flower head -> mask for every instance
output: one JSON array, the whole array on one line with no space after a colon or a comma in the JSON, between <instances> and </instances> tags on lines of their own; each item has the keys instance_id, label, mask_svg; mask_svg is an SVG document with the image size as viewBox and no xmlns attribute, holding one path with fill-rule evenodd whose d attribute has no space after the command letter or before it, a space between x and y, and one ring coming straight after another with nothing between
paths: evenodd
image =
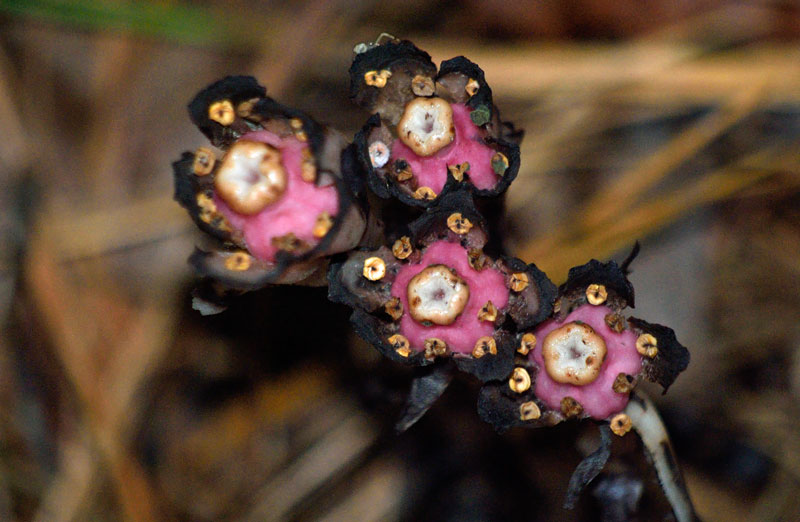
<instances>
[{"instance_id":1,"label":"flower head","mask_svg":"<svg viewBox=\"0 0 800 522\"><path fill-rule=\"evenodd\" d=\"M331 299L345 303L355 308L353 323L359 333L391 358L415 364L429 364L440 358L451 358L459 368L477 375L484 380L499 378L511 370L514 348L514 329L530 327L551 314L556 287L536 267L512 258L502 257L494 259L482 252L487 240L484 220L476 210L468 192L462 189L446 194L420 218L409 225L409 234L378 250L354 252L345 260L332 266L329 276ZM376 278L364 269L380 260L381 268ZM524 287L517 285L519 278L528 282Z\"/></svg>"},{"instance_id":2,"label":"flower head","mask_svg":"<svg viewBox=\"0 0 800 522\"><path fill-rule=\"evenodd\" d=\"M502 193L516 176L519 168L519 134L510 124L501 123L482 69L465 58L459 57L443 62L438 72L427 53L416 48L410 41L389 41L357 55L350 69L352 98L374 115L355 139L359 159L367 173L367 184L381 198L395 197L407 205L426 207L441 194L448 184L465 184L478 196L494 196Z\"/></svg>"},{"instance_id":3,"label":"flower head","mask_svg":"<svg viewBox=\"0 0 800 522\"><path fill-rule=\"evenodd\" d=\"M265 90L252 77L234 76L222 79L200 92L189 105L191 119L222 153L220 157L211 149L202 147L193 153L187 151L174 165L175 197L187 210L199 227L219 240L216 246L195 252L189 260L200 274L235 290L249 290L271 283L293 283L311 278L324 270L327 255L349 249L358 244L365 227L364 214L353 195L348 177L342 166L354 163L342 159L353 151L340 133L321 126L301 112L279 104L265 95Z\"/></svg>"},{"instance_id":4,"label":"flower head","mask_svg":"<svg viewBox=\"0 0 800 522\"><path fill-rule=\"evenodd\" d=\"M626 276L627 261L621 269L613 260L605 264L593 259L587 264L571 269L567 281L560 287L554 315L546 321L518 335L520 357L516 366L531 376L531 386L523 390L497 384L487 385L482 391L479 410L484 418L501 430L514 425L544 425L557 423L565 419L589 417L598 420L608 420L624 410L631 392L642 377L652 380L667 388L689 362L688 350L678 343L672 329L625 316L623 311L633 304L634 290ZM539 413L535 418L529 415L533 403Z\"/></svg>"}]
</instances>

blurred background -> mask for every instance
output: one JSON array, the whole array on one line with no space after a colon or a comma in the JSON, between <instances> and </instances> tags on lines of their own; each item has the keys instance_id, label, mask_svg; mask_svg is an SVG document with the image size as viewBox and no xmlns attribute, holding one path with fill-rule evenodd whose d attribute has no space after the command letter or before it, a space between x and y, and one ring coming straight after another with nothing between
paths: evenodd
<instances>
[{"instance_id":1,"label":"blurred background","mask_svg":"<svg viewBox=\"0 0 800 522\"><path fill-rule=\"evenodd\" d=\"M615 478L643 486L638 520L662 520L670 511L634 434L614 441L612 462L572 512L560 509L571 471L598 443L592 423L570 423L548 430L515 430L500 436L476 417L476 383L459 379L419 423L400 436L392 432L413 373L384 361L349 332L346 309L325 302L326 289L274 288L244 296L222 315L204 318L190 308L194 277L185 261L200 235L172 197L171 161L207 142L188 120L186 104L197 91L225 74L255 74L272 96L352 135L368 117L349 103L347 70L355 43L372 41L384 31L413 41L439 61L462 54L481 65L504 117L525 129L522 169L507 198L510 252L544 269L559 284L569 268L593 258L622 260L638 238L643 248L630 276L637 292L636 316L673 327L694 360L664 398L654 388L698 512L705 520L800 520L800 57L800 6L796 1L662 0L588 0L513 2L499 0L269 1L0 1L0 5L0 428L0 520L41 521L274 520L601 520L615 505L602 486Z\"/></svg>"}]
</instances>

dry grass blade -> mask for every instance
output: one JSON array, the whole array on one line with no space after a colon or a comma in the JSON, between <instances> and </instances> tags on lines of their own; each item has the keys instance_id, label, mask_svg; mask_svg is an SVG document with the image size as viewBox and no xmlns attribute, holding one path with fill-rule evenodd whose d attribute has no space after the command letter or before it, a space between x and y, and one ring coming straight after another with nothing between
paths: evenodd
<instances>
[{"instance_id":1,"label":"dry grass blade","mask_svg":"<svg viewBox=\"0 0 800 522\"><path fill-rule=\"evenodd\" d=\"M288 519L295 505L350 466L374 443L378 435L377 428L359 412L347 418L316 442L314 446L296 460L283 472L276 475L257 495L259 502L243 520L248 521L267 521Z\"/></svg>"},{"instance_id":2,"label":"dry grass blade","mask_svg":"<svg viewBox=\"0 0 800 522\"><path fill-rule=\"evenodd\" d=\"M173 237L177 235L191 232L193 227L185 213L173 200L169 194L159 194L153 196L132 200L112 208L76 212L71 210L54 211L42 225L44 230L54 243L59 262L72 261L105 254L118 250Z\"/></svg>"},{"instance_id":3,"label":"dry grass blade","mask_svg":"<svg viewBox=\"0 0 800 522\"><path fill-rule=\"evenodd\" d=\"M624 215L630 220L629 208L642 198L647 191L661 181L671 172L752 112L763 99L763 86L759 88L744 92L725 103L720 110L705 117L672 139L653 154L648 156L626 172L617 177L608 188L596 194L580 211L574 221L561 228L557 233L551 234L532 243L522 251L528 258L538 260L576 236L587 234L591 231L600 229L603 225L618 220Z\"/></svg>"},{"instance_id":4,"label":"dry grass blade","mask_svg":"<svg viewBox=\"0 0 800 522\"><path fill-rule=\"evenodd\" d=\"M86 296L59 273L60 269L55 263L56 255L47 234L41 234L32 239L29 253L30 265L26 275L27 285L46 326L55 351L82 405L87 425L92 433L93 443L108 466L128 520L147 522L157 520L154 495L143 470L127 450L119 423L125 416L103 385L102 374L92 356L95 349L94 343L112 346L121 345L126 331L122 332L120 340L92 336L90 332L97 332L97 327L91 323L93 315L86 305ZM90 491L95 473L81 484ZM141 382L142 373L133 377L136 382ZM129 406L128 400L123 400L119 406ZM74 471L67 467L60 472L67 473ZM53 484L57 489L60 483L58 478ZM88 491L80 497L85 502ZM134 349L139 350L143 347L136 345ZM128 391L136 386L127 386Z\"/></svg>"},{"instance_id":5,"label":"dry grass blade","mask_svg":"<svg viewBox=\"0 0 800 522\"><path fill-rule=\"evenodd\" d=\"M284 15L286 19L281 23L272 22L272 27L281 27L276 36L266 43L267 47L256 60L253 66L253 74L268 87L270 95L278 98L288 96L288 90L300 72L308 69L312 62L318 59L320 49L325 46L327 38L336 33L342 32L363 10L369 4L365 2L311 0L298 11L293 9ZM333 19L337 23L330 23Z\"/></svg>"},{"instance_id":6,"label":"dry grass blade","mask_svg":"<svg viewBox=\"0 0 800 522\"><path fill-rule=\"evenodd\" d=\"M373 463L354 480L358 483L351 495L344 499L319 519L323 522L348 522L354 520L358 520L362 522L374 522L399 519L402 499L398 493L406 484L398 463L380 460Z\"/></svg>"},{"instance_id":7,"label":"dry grass blade","mask_svg":"<svg viewBox=\"0 0 800 522\"><path fill-rule=\"evenodd\" d=\"M508 207L512 211L530 207L532 195L538 194L544 181L544 175L563 161L562 151L565 144L573 143L582 137L601 130L609 125L609 121L598 108L597 96L582 96L566 97L552 96L545 100L548 110L552 107L552 112L545 120L521 122L524 129L536 129L525 138L521 145L522 169L511 190L507 192L506 199ZM559 204L549 200L543 204Z\"/></svg>"},{"instance_id":8,"label":"dry grass blade","mask_svg":"<svg viewBox=\"0 0 800 522\"><path fill-rule=\"evenodd\" d=\"M797 421L798 408L796 403L785 400L785 396L775 391L758 393L743 393L725 406L731 409L733 418L740 423L756 446L766 454L771 455L776 465L796 483L800 483L800 440L795 436L800 425Z\"/></svg>"},{"instance_id":9,"label":"dry grass blade","mask_svg":"<svg viewBox=\"0 0 800 522\"><path fill-rule=\"evenodd\" d=\"M580 45L569 45L547 46L543 45L506 47L500 49L485 45L476 46L474 42L456 42L437 39L415 38L416 42L437 60L452 58L454 48L471 60L481 65L491 86L496 98L515 96L526 99L537 93L551 91L596 92L615 86L642 81L671 68L699 54L700 49L694 46L679 44L666 45L662 42L654 43L641 39L624 46Z\"/></svg>"},{"instance_id":10,"label":"dry grass blade","mask_svg":"<svg viewBox=\"0 0 800 522\"><path fill-rule=\"evenodd\" d=\"M149 53L136 52L136 44L130 39L117 36L94 35L94 43L93 50L96 54L90 79L91 87L90 95L93 100L92 122L88 136L83 145L83 156L86 173L90 183L89 189L94 199L102 201L115 201L124 200L126 186L119 180L131 178L134 166L125 161L126 143L130 133L127 127L132 117L128 108L134 105L128 97L132 97L131 90L119 89L120 85L132 85L139 69ZM108 176L113 172L116 176Z\"/></svg>"},{"instance_id":11,"label":"dry grass blade","mask_svg":"<svg viewBox=\"0 0 800 522\"><path fill-rule=\"evenodd\" d=\"M692 184L660 198L645 202L627 211L624 217L572 237L569 241L555 242L545 237L545 246L535 239L516 254L525 259L534 259L537 265L555 280L559 281L564 279L569 268L582 263L589 257L603 259L664 227L699 207L721 201L774 174L774 171L760 171L742 170L742 165L774 153L774 148L767 148L744 159L738 164L724 167L706 174Z\"/></svg>"},{"instance_id":12,"label":"dry grass blade","mask_svg":"<svg viewBox=\"0 0 800 522\"><path fill-rule=\"evenodd\" d=\"M617 100L628 101L643 100L655 103L688 105L713 103L762 86L764 78L769 78L770 99L775 102L797 103L800 97L797 87L800 82L799 52L796 45L759 44L722 55L712 54L702 47L681 42L661 42L639 41L629 46L575 45L533 45L498 48L485 45L479 47L461 42L416 38L418 42L438 60L452 57L452 49L457 49L483 68L497 100L513 98L526 100L556 92L579 95L589 92L595 93L625 84L626 90L609 93Z\"/></svg>"},{"instance_id":13,"label":"dry grass blade","mask_svg":"<svg viewBox=\"0 0 800 522\"><path fill-rule=\"evenodd\" d=\"M0 179L8 173L12 174L21 170L28 160L27 138L24 131L18 107L13 102L12 92L17 90L13 88L14 80L6 55L0 49L0 134L3 138L0 142Z\"/></svg>"},{"instance_id":14,"label":"dry grass blade","mask_svg":"<svg viewBox=\"0 0 800 522\"><path fill-rule=\"evenodd\" d=\"M176 320L174 312L178 305L170 306L148 307L137 313L132 319L128 334L119 344L102 377L101 387L108 392L110 410L107 414L107 424L115 426L119 437L127 441L138 410L135 400L142 385L155 371L166 350L170 346L169 339L174 330L174 325ZM167 302L173 304L175 300L168 295Z\"/></svg>"},{"instance_id":15,"label":"dry grass blade","mask_svg":"<svg viewBox=\"0 0 800 522\"><path fill-rule=\"evenodd\" d=\"M617 217L636 202L651 188L663 179L672 171L708 145L722 134L755 110L764 98L764 87L760 86L741 93L726 101L718 111L705 117L678 135L664 146L615 179L611 186L600 192L589 201L577 219L577 226L583 229L594 228Z\"/></svg>"},{"instance_id":16,"label":"dry grass blade","mask_svg":"<svg viewBox=\"0 0 800 522\"><path fill-rule=\"evenodd\" d=\"M52 262L55 258L51 248L43 237L39 236L31 240L28 253L28 268L25 274L31 295L41 315L51 341L57 350L67 371L75 382L80 384L80 389L90 408L102 409L98 402L102 397L94 387L96 376L91 363L87 332L91 331L90 316L82 313L79 298L69 287L66 281L59 275L57 266Z\"/></svg>"},{"instance_id":17,"label":"dry grass blade","mask_svg":"<svg viewBox=\"0 0 800 522\"><path fill-rule=\"evenodd\" d=\"M60 460L56 476L49 486L46 494L33 517L34 522L70 522L76 519L86 502L93 485L98 479L95 458L87 444L67 439L61 442L59 450Z\"/></svg>"}]
</instances>

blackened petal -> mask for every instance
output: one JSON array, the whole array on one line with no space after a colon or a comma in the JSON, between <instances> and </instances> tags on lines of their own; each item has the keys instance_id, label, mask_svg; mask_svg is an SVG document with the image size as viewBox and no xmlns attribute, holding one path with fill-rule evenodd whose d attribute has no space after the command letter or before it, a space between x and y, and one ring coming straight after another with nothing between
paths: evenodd
<instances>
[{"instance_id":1,"label":"blackened petal","mask_svg":"<svg viewBox=\"0 0 800 522\"><path fill-rule=\"evenodd\" d=\"M483 382L505 379L512 371L514 364L514 356L516 348L515 337L504 331L495 331L493 336L497 347L497 353L493 354L487 353L478 358L466 355L454 354L453 359L459 370L469 373L473 375Z\"/></svg>"},{"instance_id":2,"label":"blackened petal","mask_svg":"<svg viewBox=\"0 0 800 522\"><path fill-rule=\"evenodd\" d=\"M488 111L490 121L494 109L491 89L485 80L484 72L478 65L462 56L459 56L442 62L437 77L437 83L451 75L463 75L465 80L472 79L478 83L478 89L473 95L469 97L466 104L473 110L484 109ZM459 101L458 98L462 93L451 93L450 98Z\"/></svg>"},{"instance_id":3,"label":"blackened petal","mask_svg":"<svg viewBox=\"0 0 800 522\"><path fill-rule=\"evenodd\" d=\"M560 411L550 409L540 400L535 395L533 382L529 389L520 394L510 389L509 382L510 373L498 381L488 382L481 388L478 399L478 412L481 419L494 427L496 431L501 433L515 426L522 426L530 428L546 427L553 426L565 420L564 416ZM533 401L540 410L540 416L534 419L522 420L522 406ZM533 364L523 363L518 359L514 362L525 369L535 382L537 370Z\"/></svg>"},{"instance_id":4,"label":"blackened petal","mask_svg":"<svg viewBox=\"0 0 800 522\"><path fill-rule=\"evenodd\" d=\"M240 295L241 292L224 288L211 279L204 279L199 282L192 291L192 308L204 315L214 315L225 311L228 307L232 297Z\"/></svg>"},{"instance_id":5,"label":"blackened petal","mask_svg":"<svg viewBox=\"0 0 800 522\"><path fill-rule=\"evenodd\" d=\"M507 141L503 138L496 138L498 139L487 140L494 149L505 155L508 161L508 166L502 174L499 174L499 179L494 187L484 190L478 189L471 185L469 185L477 197L484 198L494 198L504 193L518 175L521 163L520 149L519 144L511 141ZM523 131L514 131L520 133Z\"/></svg>"},{"instance_id":6,"label":"blackened petal","mask_svg":"<svg viewBox=\"0 0 800 522\"><path fill-rule=\"evenodd\" d=\"M437 96L442 89L444 97L462 103L461 92L447 92L455 88L462 91L462 84L471 79L477 82L478 90L466 99L466 104L472 111L473 122L487 130L486 143L507 157L508 165L493 188L481 190L471 186L475 195L484 198L495 197L503 193L517 176L520 168L520 143L524 134L522 130L515 129L512 123L501 121L499 112L493 103L491 89L485 80L484 72L478 65L462 56L442 62L437 79ZM454 77L458 78L462 81L447 81Z\"/></svg>"},{"instance_id":7,"label":"blackened petal","mask_svg":"<svg viewBox=\"0 0 800 522\"><path fill-rule=\"evenodd\" d=\"M377 310L391 298L391 287L398 267L392 252L386 247L382 247L376 251L360 250L352 252L345 258L338 259L331 264L328 275L329 291L328 296L331 301L336 302L371 313ZM378 281L372 281L363 276L364 263L366 259L376 256L380 257L387 265L386 275Z\"/></svg>"},{"instance_id":8,"label":"blackened petal","mask_svg":"<svg viewBox=\"0 0 800 522\"><path fill-rule=\"evenodd\" d=\"M340 162L340 167L345 184L352 194L358 199L363 201L366 197L366 173L358 160L358 150L356 145L352 143L345 148L341 155ZM366 203L361 205L366 208Z\"/></svg>"},{"instance_id":9,"label":"blackened petal","mask_svg":"<svg viewBox=\"0 0 800 522\"><path fill-rule=\"evenodd\" d=\"M431 60L430 55L416 47L412 42L406 40L400 41L394 40L371 48L365 52L356 55L349 70L350 80L350 96L356 104L372 113L380 113L384 117L396 123L407 102L416 97L411 88L411 80L417 75L427 76L433 80L436 74L436 66ZM382 88L369 85L364 81L367 72L387 70L393 74Z\"/></svg>"},{"instance_id":10,"label":"blackened petal","mask_svg":"<svg viewBox=\"0 0 800 522\"><path fill-rule=\"evenodd\" d=\"M419 420L444 392L449 385L454 375L454 369L448 360L423 370L425 373L414 378L412 382L410 392L403 412L395 427L397 432L404 432Z\"/></svg>"},{"instance_id":11,"label":"blackened petal","mask_svg":"<svg viewBox=\"0 0 800 522\"><path fill-rule=\"evenodd\" d=\"M350 321L353 328L358 335L377 349L385 356L394 361L410 365L424 366L434 362L425 358L423 351L412 353L406 357L398 353L395 348L388 342L389 337L397 333L397 328L393 323L389 323L380 319L361 310L356 309L351 316Z\"/></svg>"},{"instance_id":12,"label":"blackened petal","mask_svg":"<svg viewBox=\"0 0 800 522\"><path fill-rule=\"evenodd\" d=\"M479 394L477 406L479 416L485 422L491 424L498 433L502 433L513 427L522 425L523 421L520 418L518 401L508 396L504 393L502 388L506 384L498 383L489 383L482 387Z\"/></svg>"},{"instance_id":13,"label":"blackened petal","mask_svg":"<svg viewBox=\"0 0 800 522\"><path fill-rule=\"evenodd\" d=\"M508 257L502 257L503 270L508 278L514 273L525 273L528 277L528 286L519 292L512 291L509 296L509 302L507 306L507 312L520 330L524 330L532 327L548 318L553 313L553 305L557 295L557 288L549 279L546 274L533 264L526 264L519 259Z\"/></svg>"},{"instance_id":14,"label":"blackened petal","mask_svg":"<svg viewBox=\"0 0 800 522\"><path fill-rule=\"evenodd\" d=\"M687 348L678 342L674 331L666 326L649 323L643 320L631 317L627 320L638 332L652 334L657 339L657 355L652 359L644 357L643 366L644 375L651 381L656 382L662 386L665 393L680 373L686 369L690 361L690 354Z\"/></svg>"},{"instance_id":15,"label":"blackened petal","mask_svg":"<svg viewBox=\"0 0 800 522\"><path fill-rule=\"evenodd\" d=\"M209 109L216 102L230 101L234 109L241 103L256 98L263 98L266 94L266 89L258 83L255 78L248 76L228 76L210 85L195 96L188 106L191 120L215 146L226 146L236 139L248 126L238 117L233 124L225 126L209 118Z\"/></svg>"},{"instance_id":16,"label":"blackened petal","mask_svg":"<svg viewBox=\"0 0 800 522\"><path fill-rule=\"evenodd\" d=\"M602 470L606 464L610 456L610 451L612 439L611 435L611 431L608 425L604 423L600 425L601 442L600 447L581 461L571 476L564 504L564 509L573 509L582 491Z\"/></svg>"},{"instance_id":17,"label":"blackened petal","mask_svg":"<svg viewBox=\"0 0 800 522\"><path fill-rule=\"evenodd\" d=\"M253 106L252 115L260 121L277 120L300 120L303 131L306 135L309 146L314 156L321 168L329 168L334 171L338 170L341 152L346 144L346 140L331 136L330 129L320 124L305 112L280 103L269 97L264 97ZM335 141L339 150L335 159L325 162L322 157L324 153L323 149L328 141ZM327 166L322 164L327 162Z\"/></svg>"},{"instance_id":18,"label":"blackened petal","mask_svg":"<svg viewBox=\"0 0 800 522\"><path fill-rule=\"evenodd\" d=\"M192 171L195 160L195 153L187 152L183 153L181 158L173 163L174 193L173 197L181 206L185 208L193 221L202 231L222 241L234 243L243 247L243 243L240 237L234 233L224 216L210 208L202 209L199 203L199 198L204 196L206 201L212 202L213 186L212 176L198 176Z\"/></svg>"},{"instance_id":19,"label":"blackened petal","mask_svg":"<svg viewBox=\"0 0 800 522\"><path fill-rule=\"evenodd\" d=\"M634 288L626 276L625 271L619 267L615 261L611 261L604 263L592 258L588 263L570 269L567 280L559 289L560 295L570 298L581 296L589 285L594 284L604 285L609 294L609 303L616 299L620 300L619 307L623 308L627 306L634 307Z\"/></svg>"},{"instance_id":20,"label":"blackened petal","mask_svg":"<svg viewBox=\"0 0 800 522\"><path fill-rule=\"evenodd\" d=\"M300 261L284 252L279 252L276 263L267 263L259 261L251 257L247 269L231 268L230 260L233 256L242 255L242 251L232 251L221 248L207 251L197 247L189 259L189 263L199 276L209 278L230 289L244 291L256 290L270 284L290 284L303 283L315 286L320 286L324 284L324 271L327 265L327 258L307 258Z\"/></svg>"},{"instance_id":21,"label":"blackened petal","mask_svg":"<svg viewBox=\"0 0 800 522\"><path fill-rule=\"evenodd\" d=\"M480 249L485 245L487 240L485 220L476 208L472 196L468 190L462 188L442 193L434 205L426 209L425 213L408 226L417 243L428 244L440 239L458 239L463 247ZM473 226L467 234L459 235L449 229L447 223L448 217L454 213L459 213L465 218L469 219Z\"/></svg>"}]
</instances>

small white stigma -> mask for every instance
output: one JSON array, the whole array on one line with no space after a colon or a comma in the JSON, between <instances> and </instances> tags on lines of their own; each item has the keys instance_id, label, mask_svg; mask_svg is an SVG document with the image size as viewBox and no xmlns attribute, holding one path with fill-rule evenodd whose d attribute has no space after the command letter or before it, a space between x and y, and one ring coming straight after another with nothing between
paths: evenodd
<instances>
[{"instance_id":1,"label":"small white stigma","mask_svg":"<svg viewBox=\"0 0 800 522\"><path fill-rule=\"evenodd\" d=\"M390 157L390 151L387 145L381 141L375 141L369 145L368 151L371 164L373 168L380 168L387 164Z\"/></svg>"}]
</instances>

